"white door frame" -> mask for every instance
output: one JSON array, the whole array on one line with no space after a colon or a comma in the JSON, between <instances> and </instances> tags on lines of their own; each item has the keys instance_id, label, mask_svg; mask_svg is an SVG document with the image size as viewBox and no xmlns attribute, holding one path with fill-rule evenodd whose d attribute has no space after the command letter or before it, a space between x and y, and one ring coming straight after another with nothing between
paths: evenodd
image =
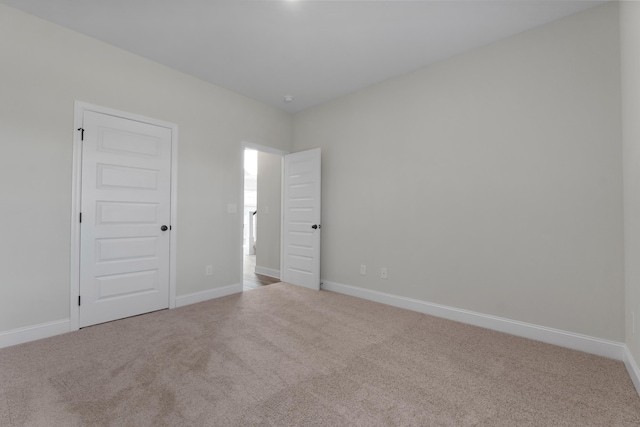
<instances>
[{"instance_id":1,"label":"white door frame","mask_svg":"<svg viewBox=\"0 0 640 427\"><path fill-rule=\"evenodd\" d=\"M242 162L240 170L241 175L240 204L239 211L243 213L244 205L244 189L245 185L244 178L244 155L245 149L255 150L261 152L272 154L279 156L283 159L290 152L246 141L242 141L241 152L241 156ZM242 244L240 244L240 275L242 287L240 288L244 289L244 256ZM282 273L283 263L283 249L282 245L283 237L282 231L283 223L283 211L281 208L281 218L280 217L281 227L280 237L281 243L280 266L280 277ZM244 238L243 222L244 220L243 215L240 215L239 227L240 229L240 242L242 242ZM281 207L284 201L282 195L282 182L284 171L284 160L281 163Z\"/></svg>"},{"instance_id":2,"label":"white door frame","mask_svg":"<svg viewBox=\"0 0 640 427\"><path fill-rule=\"evenodd\" d=\"M70 286L70 331L79 330L79 310L78 301L80 289L80 226L79 217L81 210L81 201L82 151L81 132L77 130L82 127L83 115L85 111L90 111L146 123L170 129L172 149L171 158L171 187L170 204L172 229L170 238L169 283L169 308L175 308L176 304L176 239L178 230L176 226L177 222L177 165L178 143L178 126L175 124L114 109L75 100L74 110L73 164L72 169L71 222Z\"/></svg>"}]
</instances>

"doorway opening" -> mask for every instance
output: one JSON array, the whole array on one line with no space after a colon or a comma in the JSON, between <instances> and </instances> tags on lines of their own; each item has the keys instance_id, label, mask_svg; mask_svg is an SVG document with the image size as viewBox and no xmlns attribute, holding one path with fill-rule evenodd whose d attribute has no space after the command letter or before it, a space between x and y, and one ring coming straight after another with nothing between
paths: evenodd
<instances>
[{"instance_id":1,"label":"doorway opening","mask_svg":"<svg viewBox=\"0 0 640 427\"><path fill-rule=\"evenodd\" d=\"M243 290L246 291L279 282L280 278L281 207L281 193L282 155L270 153L253 148L244 148L244 204L242 212L243 218Z\"/></svg>"}]
</instances>

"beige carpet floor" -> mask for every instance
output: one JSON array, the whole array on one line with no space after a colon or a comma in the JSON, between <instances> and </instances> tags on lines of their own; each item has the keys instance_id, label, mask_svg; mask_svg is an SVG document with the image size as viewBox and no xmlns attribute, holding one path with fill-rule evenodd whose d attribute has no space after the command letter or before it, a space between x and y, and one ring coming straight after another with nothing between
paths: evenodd
<instances>
[{"instance_id":1,"label":"beige carpet floor","mask_svg":"<svg viewBox=\"0 0 640 427\"><path fill-rule=\"evenodd\" d=\"M324 291L316 292L285 284L275 284L240 294L172 310L162 311L87 328L80 331L0 350L0 426L575 426L640 426L640 400L622 363L616 361Z\"/></svg>"}]
</instances>

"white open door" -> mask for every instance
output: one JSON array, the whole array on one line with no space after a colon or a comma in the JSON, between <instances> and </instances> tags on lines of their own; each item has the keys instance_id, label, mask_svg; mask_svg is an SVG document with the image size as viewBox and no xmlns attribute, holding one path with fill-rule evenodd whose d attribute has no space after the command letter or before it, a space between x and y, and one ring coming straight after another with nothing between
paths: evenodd
<instances>
[{"instance_id":1,"label":"white open door","mask_svg":"<svg viewBox=\"0 0 640 427\"><path fill-rule=\"evenodd\" d=\"M84 111L83 120L80 245L80 273L79 326L83 327L169 307L170 261L171 180L172 132L170 128L90 111Z\"/></svg>"},{"instance_id":2,"label":"white open door","mask_svg":"<svg viewBox=\"0 0 640 427\"><path fill-rule=\"evenodd\" d=\"M321 152L320 148L291 154L284 156L283 215L283 227L282 264L281 281L317 290L320 289L321 196Z\"/></svg>"}]
</instances>

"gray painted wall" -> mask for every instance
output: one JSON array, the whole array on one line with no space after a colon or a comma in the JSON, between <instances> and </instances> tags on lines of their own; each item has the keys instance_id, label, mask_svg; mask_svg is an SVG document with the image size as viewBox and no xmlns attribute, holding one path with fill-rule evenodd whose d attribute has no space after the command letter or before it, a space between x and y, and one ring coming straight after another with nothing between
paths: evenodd
<instances>
[{"instance_id":1,"label":"gray painted wall","mask_svg":"<svg viewBox=\"0 0 640 427\"><path fill-rule=\"evenodd\" d=\"M4 227L0 249L0 332L69 317L69 266L73 103L76 99L176 123L180 127L178 221L178 296L240 282L240 216L227 213L227 203L237 203L240 192L241 142L245 140L289 151L293 126L296 150L315 147L323 148L323 279L619 341L625 338L624 312L620 60L619 37L622 33L624 99L627 277L627 340L637 360L640 356L640 343L630 332L630 312L639 312L640 278L631 263L640 252L635 234L638 202L637 132L638 93L638 7L624 2L621 34L617 4L605 5L462 55L290 117L280 111L1 5L0 10L0 78L4 83L0 100L0 204ZM389 268L388 280L378 278L379 267ZM203 275L206 264L214 264L214 276ZM361 263L368 265L368 276L358 275Z\"/></svg>"},{"instance_id":2,"label":"gray painted wall","mask_svg":"<svg viewBox=\"0 0 640 427\"><path fill-rule=\"evenodd\" d=\"M640 361L640 302L640 3L627 1L621 3L621 35L623 107L622 112L624 151L625 249L626 291L626 343L636 361ZM632 321L635 317L635 332Z\"/></svg>"},{"instance_id":3,"label":"gray painted wall","mask_svg":"<svg viewBox=\"0 0 640 427\"><path fill-rule=\"evenodd\" d=\"M199 80L0 4L0 140L3 146L0 161L0 209L3 226L0 248L0 332L69 318L71 189L74 100L79 100L175 123L179 126L178 195L177 296L240 283L241 259L240 214L227 214L227 203L238 204L241 189L242 141L247 140L290 151L291 115ZM207 263L214 266L214 276L204 276Z\"/></svg>"},{"instance_id":4,"label":"gray painted wall","mask_svg":"<svg viewBox=\"0 0 640 427\"><path fill-rule=\"evenodd\" d=\"M258 180L257 184L258 192L258 215L257 219L258 239L256 249L256 266L273 270L280 271L281 203L282 156L262 152L258 152Z\"/></svg>"},{"instance_id":5,"label":"gray painted wall","mask_svg":"<svg viewBox=\"0 0 640 427\"><path fill-rule=\"evenodd\" d=\"M294 151L315 147L323 150L323 212L322 279L617 341L624 341L622 166L619 28L618 5L610 3L467 53L294 115ZM379 268L388 267L388 280L379 278ZM369 266L366 277L359 274L360 263Z\"/></svg>"}]
</instances>

